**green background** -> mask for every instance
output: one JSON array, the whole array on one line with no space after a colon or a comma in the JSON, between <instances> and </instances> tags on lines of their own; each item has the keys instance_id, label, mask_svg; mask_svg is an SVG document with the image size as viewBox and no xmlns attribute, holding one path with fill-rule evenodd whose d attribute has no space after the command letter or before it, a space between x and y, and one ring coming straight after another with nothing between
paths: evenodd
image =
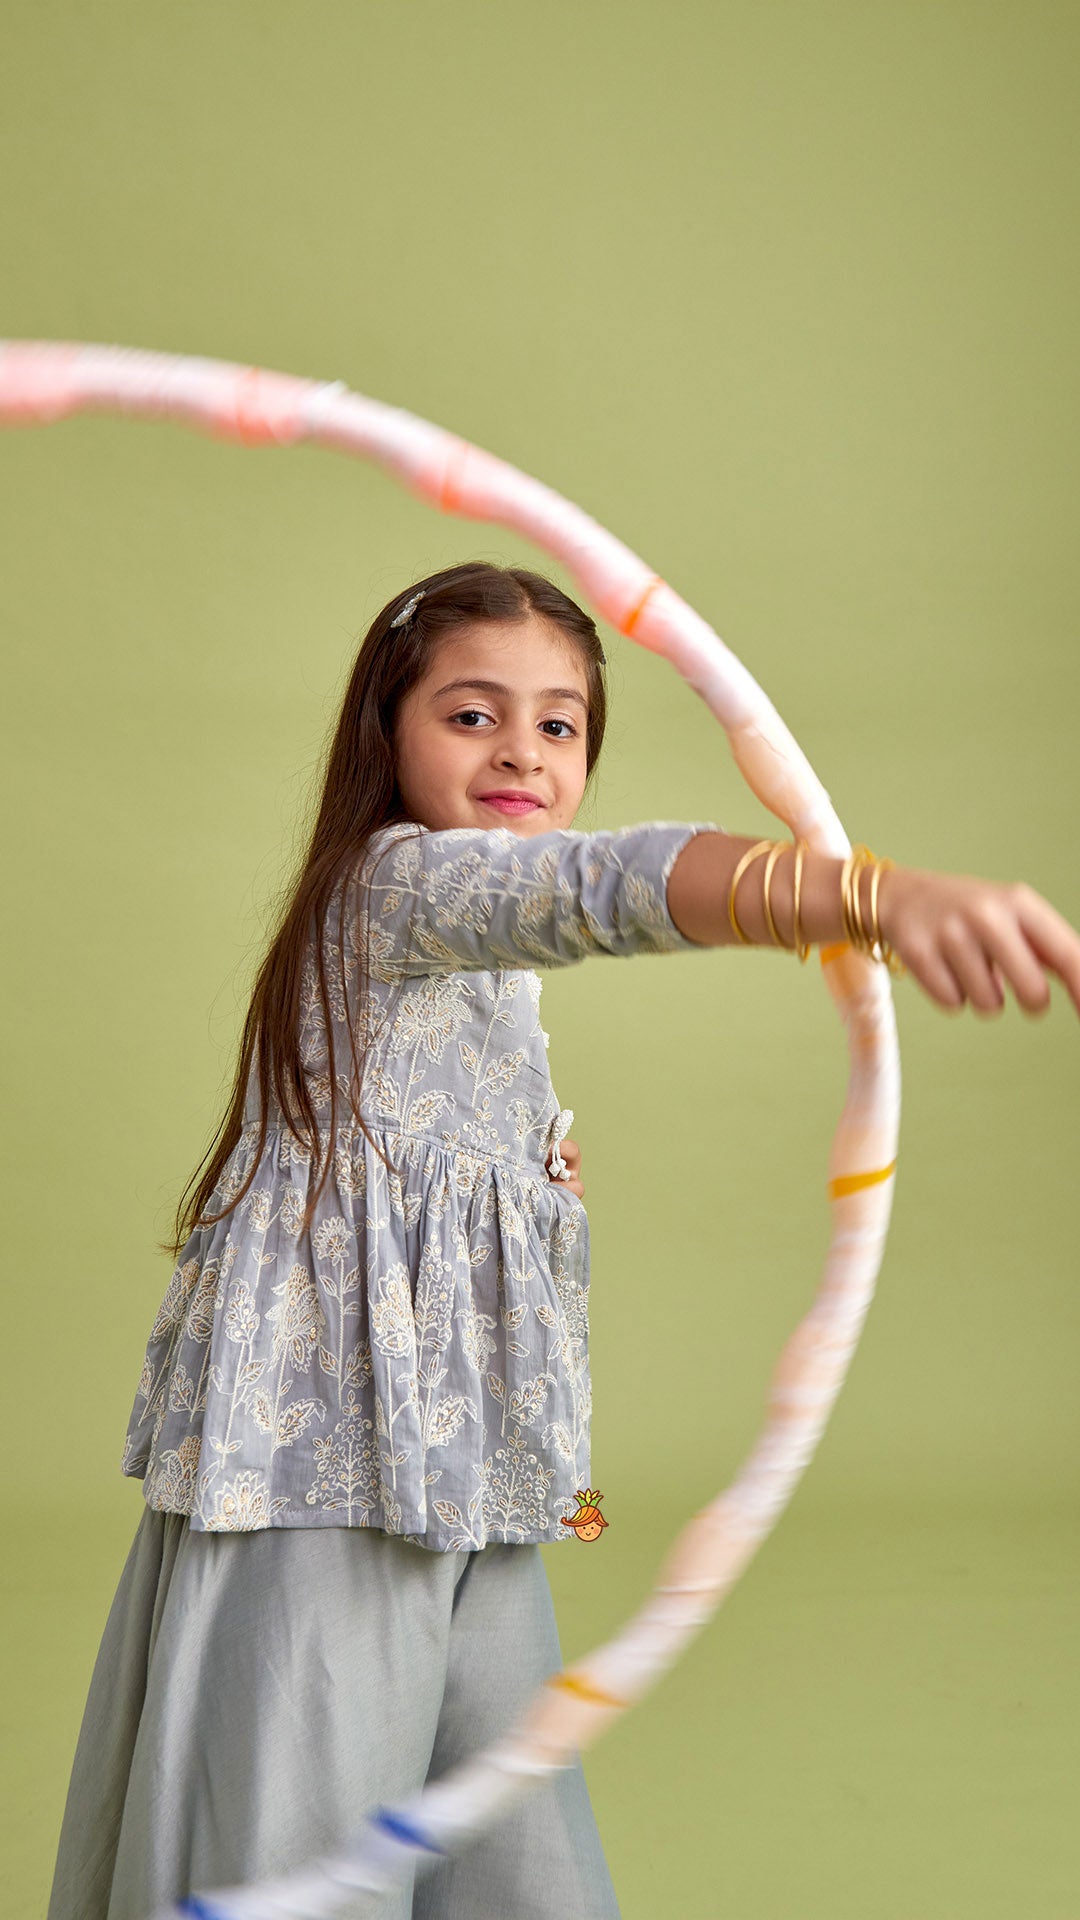
<instances>
[{"instance_id":1,"label":"green background","mask_svg":"<svg viewBox=\"0 0 1080 1920\"><path fill-rule=\"evenodd\" d=\"M611 528L710 621L767 692L819 773L850 836L905 864L1030 883L1077 923L1078 9L1038 3L587 4L411 0L333 4L7 4L0 126L0 331L234 359L346 384L429 418L537 475ZM142 1500L118 1464L148 1331L171 1270L156 1246L223 1110L273 893L291 869L357 643L377 609L414 576L473 555L560 570L506 531L437 515L375 469L320 449L246 450L167 424L88 416L0 438L7 930L5 1552L11 1914L42 1915L88 1676ZM891 1232L863 1340L816 1458L769 1542L676 1669L587 1755L587 1775L625 1919L1075 1920L1080 1911L1077 1823L1077 1009L1056 980L1048 1018L946 1016L909 977L895 983L904 1098ZM611 1524L595 1548L544 1549L567 1661L605 1640L644 1598L681 1524L735 1474L760 1430L771 1366L816 1291L829 1236L825 1159L848 1077L844 1032L815 962L731 949L547 973L544 1006L555 1092L575 1112L592 1234L593 1477ZM738 777L721 729L668 665L607 629L613 714L597 789L578 825L703 818L754 835L776 826Z\"/></svg>"}]
</instances>

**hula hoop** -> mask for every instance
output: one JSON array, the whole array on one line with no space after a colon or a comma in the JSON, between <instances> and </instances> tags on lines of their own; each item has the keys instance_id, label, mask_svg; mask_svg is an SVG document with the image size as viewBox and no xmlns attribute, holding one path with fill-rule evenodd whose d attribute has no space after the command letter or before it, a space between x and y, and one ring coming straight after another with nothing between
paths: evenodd
<instances>
[{"instance_id":1,"label":"hula hoop","mask_svg":"<svg viewBox=\"0 0 1080 1920\"><path fill-rule=\"evenodd\" d=\"M158 1920L184 1915L220 1920L321 1920L367 1891L374 1908L413 1871L418 1876L486 1830L504 1807L572 1760L661 1677L711 1616L772 1528L815 1451L854 1354L883 1257L894 1186L900 1106L899 1054L888 968L842 942L819 948L824 978L847 1031L850 1080L827 1166L832 1236L814 1303L783 1348L770 1382L766 1424L736 1478L676 1536L648 1600L612 1640L548 1680L501 1739L407 1800L372 1813L340 1851L273 1881L186 1897L163 1911ZM0 426L41 425L85 410L168 418L246 445L289 445L307 439L377 462L418 495L448 513L510 527L560 561L590 603L619 633L669 660L724 727L739 771L762 803L815 851L842 858L852 850L825 789L763 690L710 626L647 564L574 504L510 464L415 415L350 390L341 381L322 383L235 363L83 342L0 341Z\"/></svg>"}]
</instances>

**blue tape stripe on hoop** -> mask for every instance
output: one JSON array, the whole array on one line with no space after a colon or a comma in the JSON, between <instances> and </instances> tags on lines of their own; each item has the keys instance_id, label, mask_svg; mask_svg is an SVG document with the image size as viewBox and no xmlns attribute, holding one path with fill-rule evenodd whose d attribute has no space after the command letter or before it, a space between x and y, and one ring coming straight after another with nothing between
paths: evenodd
<instances>
[{"instance_id":1,"label":"blue tape stripe on hoop","mask_svg":"<svg viewBox=\"0 0 1080 1920\"><path fill-rule=\"evenodd\" d=\"M380 1807L370 1818L371 1824L398 1839L419 1848L446 1856L447 1850L431 1840L422 1831L399 1816L395 1816L386 1808ZM223 1920L220 1908L195 1895L188 1895L174 1902L174 1911L188 1920Z\"/></svg>"},{"instance_id":2,"label":"blue tape stripe on hoop","mask_svg":"<svg viewBox=\"0 0 1080 1920\"><path fill-rule=\"evenodd\" d=\"M445 1855L447 1850L433 1841L422 1831L388 1809L380 1807L369 1817L371 1824L392 1835L413 1845L437 1853Z\"/></svg>"}]
</instances>

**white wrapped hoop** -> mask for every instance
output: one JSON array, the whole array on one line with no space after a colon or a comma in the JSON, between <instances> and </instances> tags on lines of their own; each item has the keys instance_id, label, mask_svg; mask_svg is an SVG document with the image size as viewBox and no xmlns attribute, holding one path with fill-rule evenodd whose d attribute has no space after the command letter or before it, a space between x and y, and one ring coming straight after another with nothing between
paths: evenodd
<instances>
[{"instance_id":1,"label":"white wrapped hoop","mask_svg":"<svg viewBox=\"0 0 1080 1920\"><path fill-rule=\"evenodd\" d=\"M566 1764L659 1679L716 1609L772 1527L812 1456L854 1354L882 1261L893 1193L900 1111L899 1048L887 970L842 942L819 950L823 977L846 1029L850 1066L846 1101L831 1147L826 1187L834 1226L818 1294L774 1365L765 1428L734 1481L692 1517L670 1547L650 1597L613 1640L549 1679L501 1740L401 1804L371 1814L341 1851L272 1882L193 1895L164 1912L211 1920L325 1920L367 1889L372 1909L413 1870L419 1875L478 1836L529 1783ZM0 424L29 426L92 410L174 419L250 446L313 440L374 461L443 511L515 529L562 563L583 596L623 635L665 658L701 697L725 730L737 765L755 796L813 850L845 858L852 848L824 788L762 689L706 621L642 560L573 503L511 465L419 417L346 388L225 361L76 342L0 341ZM419 595L390 624L403 624Z\"/></svg>"}]
</instances>

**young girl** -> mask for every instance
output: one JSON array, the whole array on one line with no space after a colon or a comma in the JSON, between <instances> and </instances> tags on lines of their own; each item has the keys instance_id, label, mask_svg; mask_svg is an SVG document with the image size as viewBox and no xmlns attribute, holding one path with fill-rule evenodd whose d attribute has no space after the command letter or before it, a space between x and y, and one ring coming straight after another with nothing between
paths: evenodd
<instances>
[{"instance_id":1,"label":"young girl","mask_svg":"<svg viewBox=\"0 0 1080 1920\"><path fill-rule=\"evenodd\" d=\"M568 1537L578 1489L590 1485L589 1237L578 1153L550 1081L536 967L747 941L796 947L848 937L839 860L804 851L753 864L762 845L703 824L657 822L588 834L571 828L598 757L605 725L604 657L594 622L550 581L528 570L468 563L438 572L393 598L364 637L338 723L309 854L253 991L230 1112L169 1250L177 1263L150 1337L121 1465L144 1482L144 1506L95 1663L69 1790L47 1920L139 1920L190 1891L277 1876L340 1844L372 1807L406 1797L500 1734L563 1659L539 1545ZM1029 1012L1049 1005L1044 966L1061 974L1080 1010L1080 937L1031 889L880 865L855 876L863 923L941 1006L1000 1012L1006 978ZM513 1807L489 1834L384 1905L387 1920L608 1920L619 1911L579 1761Z\"/></svg>"}]
</instances>

